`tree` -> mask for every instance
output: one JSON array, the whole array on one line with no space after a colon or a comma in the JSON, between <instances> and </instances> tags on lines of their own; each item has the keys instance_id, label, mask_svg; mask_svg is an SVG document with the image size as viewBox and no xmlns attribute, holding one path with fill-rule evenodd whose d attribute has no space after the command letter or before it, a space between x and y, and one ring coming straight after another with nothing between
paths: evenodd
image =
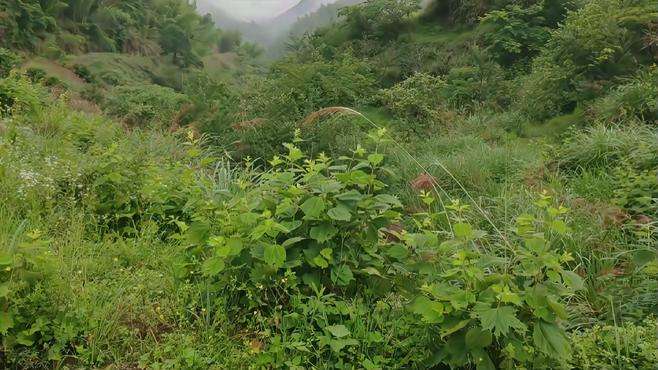
<instances>
[{"instance_id":1,"label":"tree","mask_svg":"<svg viewBox=\"0 0 658 370\"><path fill-rule=\"evenodd\" d=\"M223 53L234 51L240 46L242 42L242 38L241 34L237 31L229 31L222 33L219 43L219 51Z\"/></svg>"},{"instance_id":2,"label":"tree","mask_svg":"<svg viewBox=\"0 0 658 370\"><path fill-rule=\"evenodd\" d=\"M189 38L183 29L178 24L171 22L162 30L160 37L160 45L165 53L172 53L172 59L174 64L179 64L179 56L183 56L185 60L191 53L191 43Z\"/></svg>"}]
</instances>

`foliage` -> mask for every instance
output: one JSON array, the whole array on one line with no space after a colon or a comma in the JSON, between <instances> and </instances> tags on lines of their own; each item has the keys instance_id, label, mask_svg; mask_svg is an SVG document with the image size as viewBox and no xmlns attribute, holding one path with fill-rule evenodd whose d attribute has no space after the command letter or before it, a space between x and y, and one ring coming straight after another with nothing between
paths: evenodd
<instances>
[{"instance_id":1,"label":"foliage","mask_svg":"<svg viewBox=\"0 0 658 370\"><path fill-rule=\"evenodd\" d=\"M508 89L503 78L503 71L496 63L492 61L488 54L478 49L472 51L468 65L461 67L452 68L445 77L446 85L442 91L442 94L449 105L461 110L472 109L482 104L486 104L494 108L498 108L507 104L507 98L505 93Z\"/></svg>"},{"instance_id":2,"label":"foliage","mask_svg":"<svg viewBox=\"0 0 658 370\"><path fill-rule=\"evenodd\" d=\"M325 155L302 163L305 156L301 150L292 144L287 144L288 155L270 160L274 170L244 184L245 193L236 198L196 216L195 223L189 227L187 240L197 240L188 249L188 259L200 259L204 262L196 267L204 275L217 280L223 290L234 290L235 300L244 294L235 294L242 291L250 299L243 301L239 311L257 309L268 310L277 305L286 303L279 298L287 292L304 291L325 287L336 293L350 294L368 282L395 275L387 266L390 256L385 252L390 246L379 244L383 241L379 230L400 219L400 203L395 197L385 193L385 184L376 178L383 156L376 152L367 155L364 149L358 149L352 157L334 163Z\"/></svg>"},{"instance_id":3,"label":"foliage","mask_svg":"<svg viewBox=\"0 0 658 370\"><path fill-rule=\"evenodd\" d=\"M235 115L235 125L241 145L246 146L246 154L259 158L269 158L281 150L281 143L291 141L298 126L307 116L324 108L339 107L352 107L362 105L372 98L376 84L370 68L368 64L348 54L332 61L325 60L316 54L311 60L280 62L274 65L267 78L256 78L248 80L249 86L240 97L239 109L240 113ZM304 134L309 129L301 127ZM309 132L310 136L315 136L314 132Z\"/></svg>"},{"instance_id":4,"label":"foliage","mask_svg":"<svg viewBox=\"0 0 658 370\"><path fill-rule=\"evenodd\" d=\"M656 168L642 171L637 171L627 167L621 167L615 170L614 174L617 181L617 187L615 190L615 200L617 204L627 210L632 214L648 216L654 218L658 218L658 177Z\"/></svg>"},{"instance_id":5,"label":"foliage","mask_svg":"<svg viewBox=\"0 0 658 370\"><path fill-rule=\"evenodd\" d=\"M445 86L445 81L438 77L422 73L418 73L399 83L390 88L381 91L381 98L383 103L394 116L410 121L409 124L412 130L417 130L425 125L441 121L439 111L443 105L440 96Z\"/></svg>"},{"instance_id":6,"label":"foliage","mask_svg":"<svg viewBox=\"0 0 658 370\"><path fill-rule=\"evenodd\" d=\"M645 70L639 72L637 76L631 79L626 83L619 85L607 95L595 101L589 110L589 114L592 121L601 121L609 123L623 123L635 120L643 121L650 124L655 122L655 118L658 117L658 68L652 68L647 71Z\"/></svg>"},{"instance_id":7,"label":"foliage","mask_svg":"<svg viewBox=\"0 0 658 370\"><path fill-rule=\"evenodd\" d=\"M648 318L639 325L627 322L620 326L598 325L576 333L573 338L574 358L572 366L583 369L610 368L639 369L650 369L658 360L655 348L651 343L656 343L656 333L653 328L656 324L652 318Z\"/></svg>"},{"instance_id":8,"label":"foliage","mask_svg":"<svg viewBox=\"0 0 658 370\"><path fill-rule=\"evenodd\" d=\"M341 11L336 23L296 40L285 59L261 65L262 48L216 29L210 16L199 17L186 1L24 0L0 3L0 57L0 150L0 367L5 368L446 368L650 368L655 361L655 293L658 288L657 169L655 0L428 1L420 14L417 1L371 0ZM19 70L15 54L27 58L25 71Z\"/></svg>"},{"instance_id":9,"label":"foliage","mask_svg":"<svg viewBox=\"0 0 658 370\"><path fill-rule=\"evenodd\" d=\"M143 126L147 126L153 124L166 127L174 123L174 119L183 107L188 102L188 98L184 95L180 94L169 88L156 85L147 85L143 86L121 86L114 88L105 103L110 114L120 118L130 125Z\"/></svg>"},{"instance_id":10,"label":"foliage","mask_svg":"<svg viewBox=\"0 0 658 370\"><path fill-rule=\"evenodd\" d=\"M219 43L218 48L219 46L219 51L223 53L235 51L242 43L242 35L237 31L226 31L221 34Z\"/></svg>"},{"instance_id":11,"label":"foliage","mask_svg":"<svg viewBox=\"0 0 658 370\"><path fill-rule=\"evenodd\" d=\"M56 29L56 21L53 14L48 12L48 10L57 10L57 6L50 9L47 7L44 9L38 1L9 0L0 4L0 34L2 37L0 41L2 47L22 47L31 48L35 47L39 40L46 32L50 32ZM45 1L44 3L56 4L59 1Z\"/></svg>"},{"instance_id":12,"label":"foliage","mask_svg":"<svg viewBox=\"0 0 658 370\"><path fill-rule=\"evenodd\" d=\"M520 105L531 117L542 118L572 109L574 105L600 95L607 89L613 77L628 75L638 67L638 62L646 58L640 42L643 30L656 16L655 3L649 0L636 3L628 3L615 0L588 1L585 6L567 15L564 25L552 33L551 38L542 52L533 62L532 73L525 78L520 93Z\"/></svg>"},{"instance_id":13,"label":"foliage","mask_svg":"<svg viewBox=\"0 0 658 370\"><path fill-rule=\"evenodd\" d=\"M436 216L421 214L417 224L425 226L420 233L408 235L407 247L433 254L429 261L434 266L423 266L423 260L418 261L423 281L422 291L410 308L428 324L438 324L442 346L433 359L454 367L474 364L481 368L513 368L530 365L545 358L555 361L563 361L569 358L571 350L565 333L559 322L568 318L562 300L582 288L582 279L565 265L573 259L568 252L559 249L560 240L571 232L564 219L567 209L561 206L553 206L549 196L543 195L536 203L537 213L517 216L516 226L512 230L515 235L499 235L500 240L492 245L484 245L479 241L486 233L472 227L464 218L463 214L467 207L458 203L449 206L454 222L452 229L453 238L439 243L431 232ZM427 196L426 201L431 204L434 198Z\"/></svg>"},{"instance_id":14,"label":"foliage","mask_svg":"<svg viewBox=\"0 0 658 370\"><path fill-rule=\"evenodd\" d=\"M0 31L4 46L30 49L35 50L41 43L48 44L50 35L55 35L54 48L60 48L68 52L87 51L120 51L150 55L157 55L160 51L157 44L159 40L167 53L172 53L176 61L182 65L198 65L200 56L207 55L218 40L218 33L211 19L197 15L192 5L185 1L176 0L140 2L136 1L116 2L104 0L77 0L66 2L55 0L40 1L32 0L21 1L14 0L3 3L0 9ZM181 60L177 60L180 53Z\"/></svg>"},{"instance_id":15,"label":"foliage","mask_svg":"<svg viewBox=\"0 0 658 370\"><path fill-rule=\"evenodd\" d=\"M185 64L189 64L189 59L193 57L191 53L192 52L190 39L183 29L178 25L174 23L166 25L161 35L160 43L164 52L172 54L174 64L180 63ZM182 61L178 60L180 55L183 59Z\"/></svg>"},{"instance_id":16,"label":"foliage","mask_svg":"<svg viewBox=\"0 0 658 370\"><path fill-rule=\"evenodd\" d=\"M94 76L88 67L84 65L80 64L76 64L72 67L77 76L81 78L87 82L90 83L96 82L96 80Z\"/></svg>"},{"instance_id":17,"label":"foliage","mask_svg":"<svg viewBox=\"0 0 658 370\"><path fill-rule=\"evenodd\" d=\"M544 11L544 1L537 4L533 4L528 7L517 5L510 5L504 9L491 11L481 20L484 41L498 61L505 65L509 65L520 62L525 64L538 54L540 50L548 40L550 35L548 26Z\"/></svg>"},{"instance_id":18,"label":"foliage","mask_svg":"<svg viewBox=\"0 0 658 370\"><path fill-rule=\"evenodd\" d=\"M69 347L79 341L79 326L74 312L67 312L57 305L56 300L47 293L50 287L43 284L45 276L52 273L51 269L53 256L48 249L50 243L37 229L29 232L7 250L3 250L0 256L0 266L3 270L0 274L0 304L2 308L0 312L0 333L2 337L3 352L10 358L27 357L20 349L29 348L39 355L54 360L60 360Z\"/></svg>"},{"instance_id":19,"label":"foliage","mask_svg":"<svg viewBox=\"0 0 658 370\"><path fill-rule=\"evenodd\" d=\"M658 148L657 133L647 127L634 125L624 129L607 127L599 125L582 131L574 131L557 150L557 154L555 158L559 161L562 168L568 171L576 171L583 168L596 169L611 169L625 163L635 168L645 170L658 165L658 159L654 154Z\"/></svg>"},{"instance_id":20,"label":"foliage","mask_svg":"<svg viewBox=\"0 0 658 370\"><path fill-rule=\"evenodd\" d=\"M13 52L7 49L0 48L0 78L4 78L8 76L10 71L15 68L19 66L21 62L20 56Z\"/></svg>"},{"instance_id":21,"label":"foliage","mask_svg":"<svg viewBox=\"0 0 658 370\"><path fill-rule=\"evenodd\" d=\"M360 4L340 9L338 15L345 18L343 25L348 28L349 32L353 38L373 38L386 40L394 39L399 32L406 27L409 16L419 9L419 0L369 0Z\"/></svg>"}]
</instances>

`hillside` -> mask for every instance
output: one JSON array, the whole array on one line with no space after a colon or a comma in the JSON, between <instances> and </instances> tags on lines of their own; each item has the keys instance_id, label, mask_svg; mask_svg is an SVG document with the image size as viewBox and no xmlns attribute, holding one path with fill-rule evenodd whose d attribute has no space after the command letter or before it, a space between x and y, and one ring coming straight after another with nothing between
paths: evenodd
<instances>
[{"instance_id":1,"label":"hillside","mask_svg":"<svg viewBox=\"0 0 658 370\"><path fill-rule=\"evenodd\" d=\"M339 15L340 9L350 6L356 5L363 2L363 0L339 0L322 6L315 11L298 18L289 28L286 32L279 35L271 44L267 50L267 57L274 59L280 58L288 51L291 43L295 43L299 39L318 30L331 25L339 21Z\"/></svg>"},{"instance_id":2,"label":"hillside","mask_svg":"<svg viewBox=\"0 0 658 370\"><path fill-rule=\"evenodd\" d=\"M654 369L657 362L658 263L658 4L655 0L489 1L344 0L331 4L305 0L280 17L280 22L295 20L296 36L284 56L265 65L258 59L262 50L220 25L236 20L202 15L208 8L183 1L0 1L0 369Z\"/></svg>"},{"instance_id":3,"label":"hillside","mask_svg":"<svg viewBox=\"0 0 658 370\"><path fill-rule=\"evenodd\" d=\"M263 20L253 21L240 20L230 15L224 10L210 1L205 0L197 2L197 9L200 14L211 14L217 26L225 30L240 32L246 41L253 42L267 49L278 48L289 37L289 33L301 19L308 16L307 22L316 20L320 22L313 26L307 23L306 30L311 30L328 24L327 19L330 12L334 14L338 8L358 3L354 0L301 0L289 8L280 13Z\"/></svg>"}]
</instances>

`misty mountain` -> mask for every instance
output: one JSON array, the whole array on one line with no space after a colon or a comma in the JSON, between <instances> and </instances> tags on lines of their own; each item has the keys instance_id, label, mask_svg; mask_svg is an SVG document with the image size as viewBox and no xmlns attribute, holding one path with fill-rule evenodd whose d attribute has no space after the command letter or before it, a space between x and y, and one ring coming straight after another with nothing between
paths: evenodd
<instances>
[{"instance_id":1,"label":"misty mountain","mask_svg":"<svg viewBox=\"0 0 658 370\"><path fill-rule=\"evenodd\" d=\"M242 33L244 40L255 42L263 46L268 47L274 44L279 44L281 39L287 38L290 31L297 22L304 17L309 16L334 3L358 3L362 0L301 0L295 5L270 19L257 22L248 22L233 16L213 3L211 0L197 0L197 9L200 14L211 14L218 27L224 30L236 30ZM327 22L321 22L323 26ZM327 16L322 16L323 20Z\"/></svg>"},{"instance_id":2,"label":"misty mountain","mask_svg":"<svg viewBox=\"0 0 658 370\"><path fill-rule=\"evenodd\" d=\"M366 0L336 0L335 2L321 6L320 8L313 12L297 18L295 22L290 28L287 36L294 37L298 37L308 32L311 32L319 28L325 27L330 25L338 20L338 14L340 9L345 7L360 4Z\"/></svg>"},{"instance_id":3,"label":"misty mountain","mask_svg":"<svg viewBox=\"0 0 658 370\"><path fill-rule=\"evenodd\" d=\"M302 0L294 6L271 20L266 22L279 28L283 28L288 27L295 23L299 18L307 15L317 11L327 1L317 0Z\"/></svg>"}]
</instances>

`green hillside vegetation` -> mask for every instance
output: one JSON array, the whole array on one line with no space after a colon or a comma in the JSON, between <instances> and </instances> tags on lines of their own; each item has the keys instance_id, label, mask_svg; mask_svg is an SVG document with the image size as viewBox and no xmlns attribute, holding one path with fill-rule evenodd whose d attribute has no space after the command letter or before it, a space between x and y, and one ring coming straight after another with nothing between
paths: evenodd
<instances>
[{"instance_id":1,"label":"green hillside vegetation","mask_svg":"<svg viewBox=\"0 0 658 370\"><path fill-rule=\"evenodd\" d=\"M341 9L331 23L290 41L287 54L266 66L257 59L263 50L215 27L215 21L184 1L53 1L11 0L0 3L0 366L9 369L608 369L654 369L658 360L656 328L658 307L658 3L654 0L557 0L503 1L433 0L371 0Z\"/></svg>"}]
</instances>

